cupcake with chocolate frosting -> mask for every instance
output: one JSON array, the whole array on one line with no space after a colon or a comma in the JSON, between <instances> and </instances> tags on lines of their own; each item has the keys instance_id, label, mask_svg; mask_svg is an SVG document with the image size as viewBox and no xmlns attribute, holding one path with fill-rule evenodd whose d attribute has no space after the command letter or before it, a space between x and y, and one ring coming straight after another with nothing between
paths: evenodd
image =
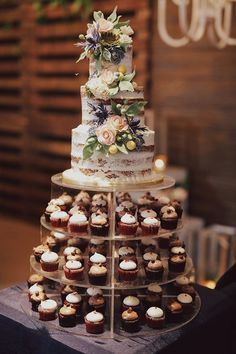
<instances>
[{"instance_id":1,"label":"cupcake with chocolate frosting","mask_svg":"<svg viewBox=\"0 0 236 354\"><path fill-rule=\"evenodd\" d=\"M139 331L140 329L140 319L138 313L135 311L130 307L128 310L123 311L121 316L122 326L125 331L130 333Z\"/></svg>"},{"instance_id":2,"label":"cupcake with chocolate frosting","mask_svg":"<svg viewBox=\"0 0 236 354\"><path fill-rule=\"evenodd\" d=\"M126 214L122 216L120 221L118 223L119 233L123 235L135 235L138 227L138 223L136 219L133 215L126 213Z\"/></svg>"}]
</instances>

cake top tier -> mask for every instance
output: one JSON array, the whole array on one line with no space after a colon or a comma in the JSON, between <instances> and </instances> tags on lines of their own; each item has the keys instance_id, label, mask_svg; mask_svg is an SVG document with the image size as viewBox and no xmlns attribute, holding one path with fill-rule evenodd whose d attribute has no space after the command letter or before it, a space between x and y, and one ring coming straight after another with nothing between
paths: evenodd
<instances>
[{"instance_id":1,"label":"cake top tier","mask_svg":"<svg viewBox=\"0 0 236 354\"><path fill-rule=\"evenodd\" d=\"M129 21L123 22L120 21L121 16L117 16L116 7L106 19L101 11L93 12L93 23L88 23L87 34L79 34L79 41L76 45L82 48L83 50L78 60L79 61L85 58L90 58L89 72L91 78L94 74L99 74L102 70L117 71L118 66L125 68L125 73L131 73L132 69L132 36L134 32L132 28L129 25Z\"/></svg>"}]
</instances>

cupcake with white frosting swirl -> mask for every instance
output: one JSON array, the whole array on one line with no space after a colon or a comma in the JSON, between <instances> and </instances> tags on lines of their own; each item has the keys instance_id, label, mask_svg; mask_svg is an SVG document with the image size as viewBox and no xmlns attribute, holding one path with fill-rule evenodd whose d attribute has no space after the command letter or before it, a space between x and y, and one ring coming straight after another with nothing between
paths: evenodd
<instances>
[{"instance_id":1,"label":"cupcake with white frosting swirl","mask_svg":"<svg viewBox=\"0 0 236 354\"><path fill-rule=\"evenodd\" d=\"M137 263L131 260L122 260L124 261L120 262L118 269L119 279L121 281L133 281L137 278L138 272L138 267Z\"/></svg>"},{"instance_id":2,"label":"cupcake with white frosting swirl","mask_svg":"<svg viewBox=\"0 0 236 354\"><path fill-rule=\"evenodd\" d=\"M132 215L128 213L127 213L123 215L118 223L118 225L119 233L123 235L135 235L139 224L138 223L135 217L135 216Z\"/></svg>"},{"instance_id":3,"label":"cupcake with white frosting swirl","mask_svg":"<svg viewBox=\"0 0 236 354\"><path fill-rule=\"evenodd\" d=\"M41 266L43 271L48 272L53 272L58 270L59 262L59 257L57 253L51 251L47 251L43 253L40 260Z\"/></svg>"},{"instance_id":4,"label":"cupcake with white frosting swirl","mask_svg":"<svg viewBox=\"0 0 236 354\"><path fill-rule=\"evenodd\" d=\"M142 234L145 236L156 235L157 235L159 230L160 224L160 220L155 217L154 217L148 216L150 217L145 218L141 223Z\"/></svg>"},{"instance_id":5,"label":"cupcake with white frosting swirl","mask_svg":"<svg viewBox=\"0 0 236 354\"><path fill-rule=\"evenodd\" d=\"M69 260L71 261L67 261L63 268L64 270L65 277L70 280L75 280L79 281L83 279L83 274L84 268L81 262L79 261L73 260Z\"/></svg>"},{"instance_id":6,"label":"cupcake with white frosting swirl","mask_svg":"<svg viewBox=\"0 0 236 354\"><path fill-rule=\"evenodd\" d=\"M69 231L73 233L85 233L87 232L88 222L86 215L82 213L75 213L77 214L73 214L70 218L68 224Z\"/></svg>"}]
</instances>

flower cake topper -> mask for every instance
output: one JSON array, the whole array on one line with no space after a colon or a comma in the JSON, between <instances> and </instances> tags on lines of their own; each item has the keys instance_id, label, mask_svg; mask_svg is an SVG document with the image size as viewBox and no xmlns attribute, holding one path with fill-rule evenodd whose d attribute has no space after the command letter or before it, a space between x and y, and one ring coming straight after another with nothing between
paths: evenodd
<instances>
[{"instance_id":1,"label":"flower cake topper","mask_svg":"<svg viewBox=\"0 0 236 354\"><path fill-rule=\"evenodd\" d=\"M113 155L119 152L127 154L131 151L139 151L144 142L143 133L147 128L140 126L140 119L136 117L143 109L146 103L145 100L128 105L124 103L123 105L112 102L111 107L111 112L108 112L104 104L100 103L96 106L89 104L91 111L94 115L94 127L90 129L86 143L83 150L83 159L85 160L91 157L96 151L105 154L106 156Z\"/></svg>"},{"instance_id":2,"label":"flower cake topper","mask_svg":"<svg viewBox=\"0 0 236 354\"><path fill-rule=\"evenodd\" d=\"M105 20L104 15L101 11L92 13L94 20L92 24L88 24L88 27L86 35L81 34L79 37L79 42L75 45L82 47L83 51L80 56L77 62L85 58L92 58L96 60L97 69L101 67L102 62L106 61L118 65L124 57L125 54L132 41L131 35L132 36L134 32L132 28L128 25L129 21L124 22L120 22L121 16L117 16L117 8L116 6L112 13Z\"/></svg>"}]
</instances>

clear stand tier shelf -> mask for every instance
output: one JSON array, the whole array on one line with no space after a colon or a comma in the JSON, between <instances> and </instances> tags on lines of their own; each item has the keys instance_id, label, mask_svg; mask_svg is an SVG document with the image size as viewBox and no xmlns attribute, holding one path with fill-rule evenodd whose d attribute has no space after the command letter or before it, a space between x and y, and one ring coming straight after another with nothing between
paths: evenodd
<instances>
[{"instance_id":1,"label":"clear stand tier shelf","mask_svg":"<svg viewBox=\"0 0 236 354\"><path fill-rule=\"evenodd\" d=\"M161 229L155 234L143 235L140 224L135 235L131 235L127 236L119 233L116 216L117 198L119 192L128 192L131 196L133 202L140 207L139 199L144 193L149 192L154 194L163 193L163 190L173 187L176 182L170 177L157 175L156 180L149 183L102 186L103 187L63 182L62 174L52 175L51 195L51 199L59 198L64 193L74 197L81 191L87 191L91 199L95 194L102 193L106 195L108 209L109 231L104 235L99 235L92 233L90 228L84 233L71 233L68 227L62 228L55 228L42 216L40 220L41 226L41 242L44 243L47 238L53 235L59 234L60 243L63 240L59 247L58 254L60 259L58 272L48 272L42 271L41 264L35 260L33 254L30 258L31 270L36 273L41 274L49 283L53 281L57 284L67 285L68 284L75 285L84 299L86 298L85 293L87 287L98 287L103 290L106 301L105 326L105 332L100 336L105 337L143 335L158 333L164 333L168 331L176 329L192 320L197 315L201 303L198 294L193 304L192 312L183 316L182 320L178 323L172 323L167 321L164 328L160 330L153 330L146 325L143 320L145 312L143 308L140 330L137 334L128 333L121 328L120 321L120 299L125 294L136 294L139 298L141 302L147 292L148 285L153 282L162 286L163 292L163 297L162 308L165 309L167 300L176 296L171 293L172 289L172 285L178 275L189 275L193 267L191 258L187 255L184 271L180 273L170 272L168 266L169 251L160 246L160 240L165 242L175 238L176 233L182 228L182 221L179 220L176 228L172 230ZM106 281L100 285L94 285L88 275L89 247L92 239L99 240L103 243L106 250L106 257L107 277ZM73 245L83 249L83 280L79 281L72 281L67 279L64 273L63 266L65 263L63 252L64 248ZM144 265L144 261L142 257L141 246L145 244L145 240L150 240L159 253L164 269L163 276L148 281ZM134 249L136 257L138 269L138 275L134 281L120 281L118 274L119 258L118 251L120 246L128 246ZM80 323L73 329L62 329L63 331L83 335L90 335L86 332L84 323ZM33 312L29 308L31 304L23 302L22 306L37 322L38 314ZM54 320L46 325L59 327L58 320ZM60 295L55 295L58 300L60 306Z\"/></svg>"}]
</instances>

